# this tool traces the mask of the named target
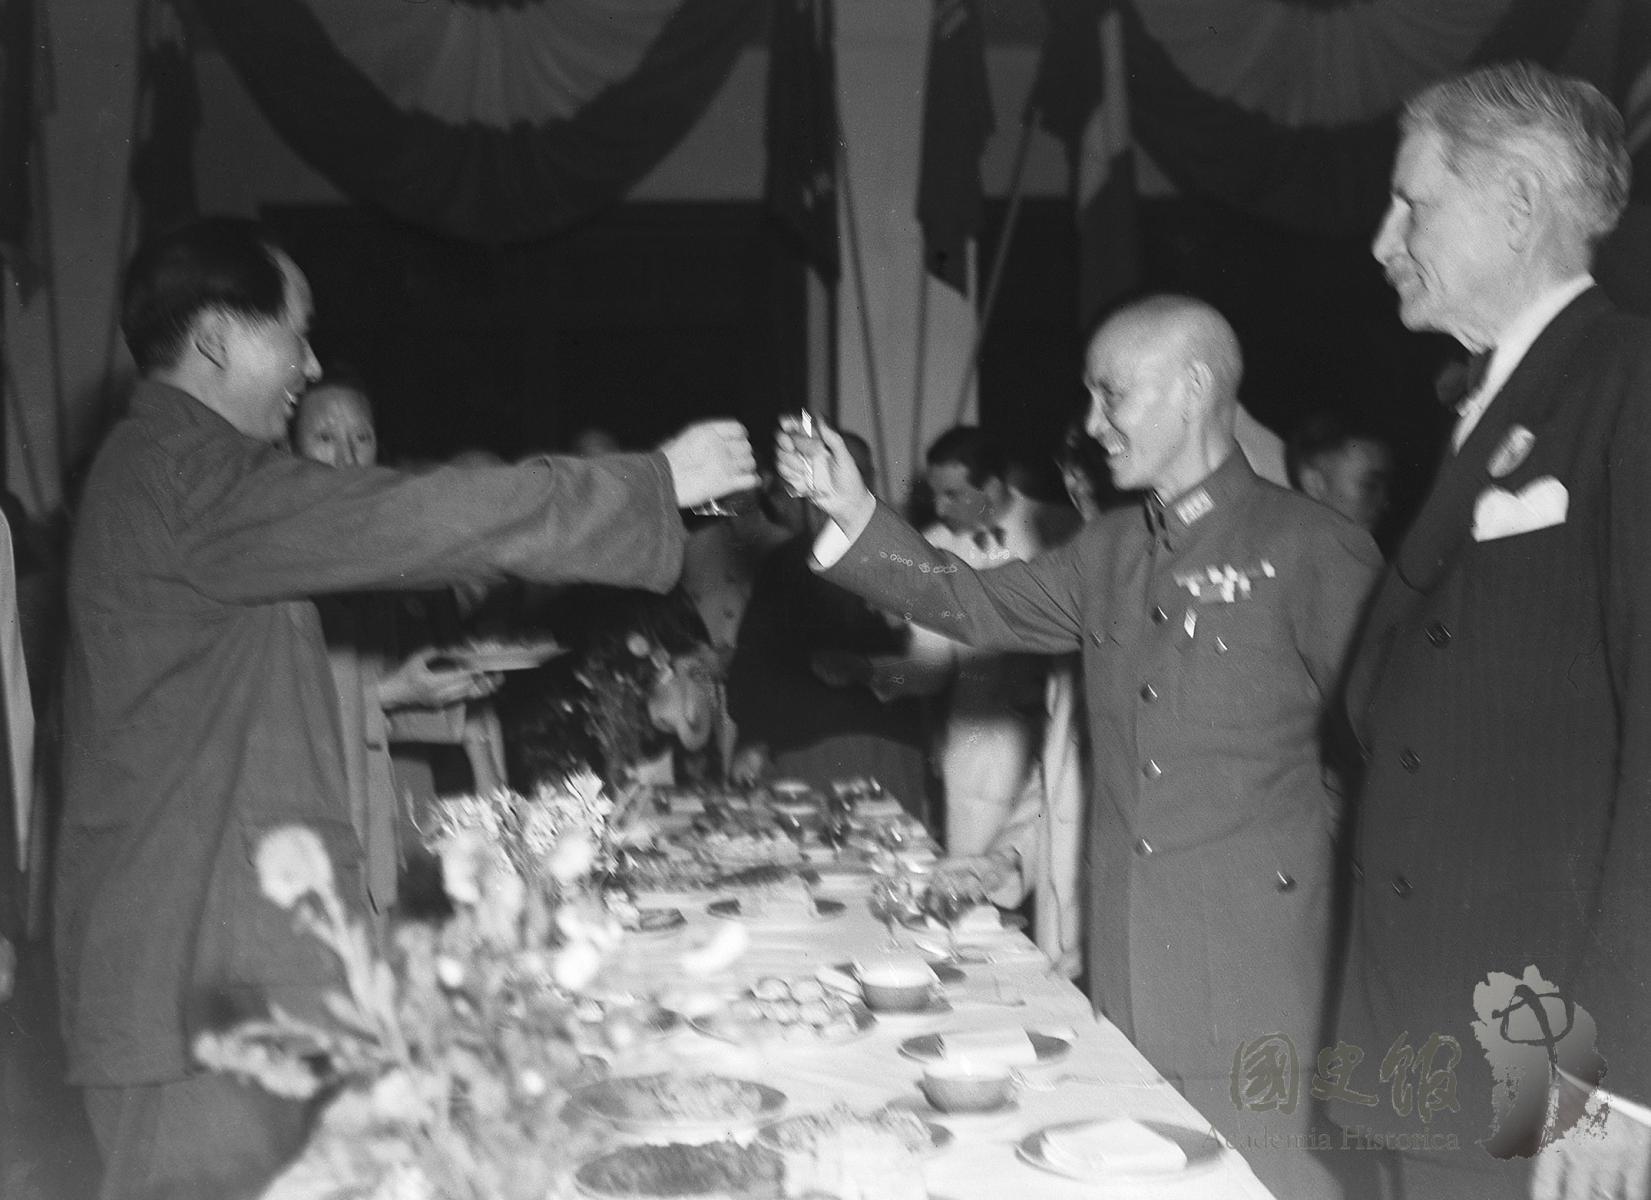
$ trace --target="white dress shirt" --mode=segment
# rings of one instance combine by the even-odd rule
[[[1594,284],[1593,277],[1585,273],[1555,287],[1518,314],[1499,334],[1483,379],[1478,388],[1464,397],[1458,406],[1459,418],[1452,435],[1452,450],[1458,452],[1502,386],[1511,375],[1536,339],[1552,320],[1575,298]]]

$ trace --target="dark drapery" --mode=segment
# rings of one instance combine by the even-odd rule
[[[634,0],[622,6],[597,0],[460,0],[426,5],[397,0],[197,0],[217,40],[272,124],[296,151],[351,197],[419,225],[463,238],[498,244],[557,231],[623,194],[669,152],[698,119],[724,81],[739,52],[761,29],[767,11],[761,0]]]
[[[1394,116],[1407,96],[1426,84],[1482,62],[1522,57],[1552,65],[1562,56],[1588,3],[1578,0],[1253,0],[1128,0],[1125,11],[1133,133],[1138,142],[1184,191],[1212,196],[1242,211],[1299,232],[1333,235],[1368,232],[1384,207],[1395,135]]]

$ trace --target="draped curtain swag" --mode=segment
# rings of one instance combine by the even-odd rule
[[[759,0],[573,0],[197,0],[217,40],[272,124],[294,149],[346,193],[410,222],[469,240],[498,243],[537,237],[560,229],[621,196],[666,155],[698,120],[744,49],[762,29],[767,7]]]
[[[1472,65],[1500,59],[1526,58],[1552,65],[1562,56],[1587,5],[1579,0],[1151,0],[1130,0],[1125,6],[1132,125],[1135,138],[1184,191],[1207,194],[1289,229],[1318,234],[1365,234],[1372,228],[1385,202],[1395,134],[1394,115],[1411,92]]]

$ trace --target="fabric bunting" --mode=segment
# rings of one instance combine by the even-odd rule
[[[1423,85],[1482,62],[1524,57],[1553,66],[1561,59],[1588,4],[1564,0],[1324,0],[1130,0],[1122,7],[1129,59],[1132,130],[1139,144],[1184,191],[1208,195],[1288,229],[1315,234],[1368,234],[1384,203],[1395,137],[1394,115],[1406,97]]]
[[[985,212],[979,161],[994,126],[986,69],[984,29],[975,0],[934,0],[922,123],[922,144],[916,214],[924,232],[926,269],[945,284],[963,293],[968,288],[967,245],[980,230]]]
[[[212,32],[270,121],[292,147],[348,195],[416,224],[468,239],[498,244],[548,234],[623,196],[691,129],[724,81],[739,53],[763,30],[763,0],[632,0],[623,6],[602,0],[446,0],[442,3],[409,3],[404,0],[199,0]]]

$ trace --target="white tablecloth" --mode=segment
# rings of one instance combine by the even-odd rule
[[[913,1104],[924,1117],[957,1135],[943,1152],[923,1164],[930,1195],[947,1200],[1092,1199],[1098,1187],[1058,1176],[1019,1159],[1015,1145],[1029,1134],[1056,1123],[1123,1116],[1208,1129],[1207,1122],[1155,1071],[1114,1027],[1093,1017],[1087,999],[1020,934],[1006,934],[992,943],[993,963],[965,966],[965,980],[947,987],[953,1010],[944,1014],[883,1016],[866,1035],[838,1044],[769,1043],[759,1048],[737,1047],[686,1028],[635,1048],[614,1062],[616,1075],[678,1069],[709,1071],[768,1083],[788,1095],[787,1115],[818,1111],[840,1101],[867,1110],[896,1100]],[[1065,1081],[1049,1092],[1022,1088],[1012,1106],[991,1114],[955,1116],[932,1111],[916,1087],[922,1065],[898,1053],[900,1043],[913,1035],[951,1030],[985,1030],[1012,1025],[1071,1039],[1072,1051],[1058,1062],[1026,1069],[1032,1079],[1079,1075],[1086,1081]],[[750,921],[751,948],[710,985],[732,992],[766,975],[794,977],[877,952],[887,933],[869,912],[864,895],[839,889],[828,893],[847,902],[843,915],[799,928],[775,929]],[[1106,1185],[1107,1197],[1152,1197],[1156,1200],[1267,1200],[1271,1197],[1236,1151],[1228,1149],[1199,1170],[1153,1184]],[[688,905],[689,927],[674,937],[637,938],[628,944],[618,974],[633,973],[640,985],[673,968],[683,938],[703,937],[708,924],[722,919]]]

